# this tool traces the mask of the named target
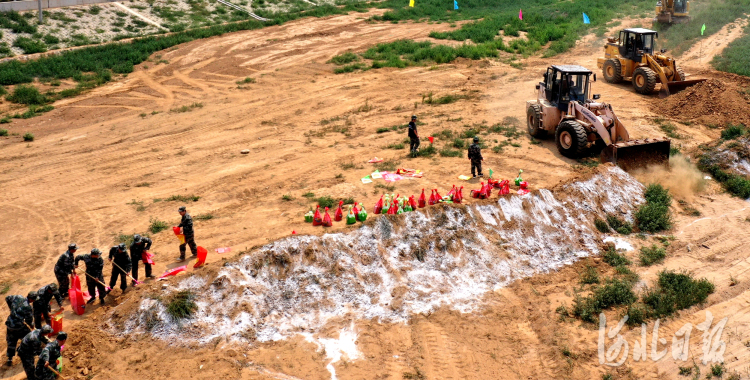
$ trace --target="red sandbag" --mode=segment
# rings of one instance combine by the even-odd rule
[[[461,203],[463,199],[463,195],[462,192],[463,186],[461,186],[455,193],[453,198],[453,202],[456,203]]]
[[[395,202],[392,202],[390,207],[387,212],[387,214],[392,215],[396,215],[398,210],[397,202],[393,201]]]
[[[500,190],[499,191],[499,195],[506,195],[510,193],[510,181],[508,180],[504,180],[500,182],[500,187],[499,185]]]
[[[193,268],[197,268],[203,265],[204,264],[207,257],[207,251],[204,247],[198,246],[197,249],[197,257],[196,261],[193,266]]]
[[[417,209],[417,204],[416,199],[415,201],[413,194],[409,199],[409,203],[411,206],[413,211]]]
[[[435,203],[439,202],[443,197],[440,195],[437,189],[434,189],[435,195]]]
[[[343,218],[343,211],[342,207],[343,205],[343,201],[340,201],[337,210],[335,211],[334,218],[335,221],[341,221]]]
[[[60,311],[50,316],[52,317],[51,318],[51,323],[50,327],[54,330],[53,331],[52,335],[55,335],[61,331],[62,331],[63,327],[63,316],[62,311]]]
[[[332,220],[328,212],[328,207],[325,208],[325,210],[322,225],[325,227],[331,227],[332,225]]]
[[[154,265],[154,263],[153,259],[154,255],[152,253],[145,251],[142,254],[142,260],[144,264],[149,264]]]
[[[82,315],[85,310],[85,303],[82,290],[81,292],[80,278],[76,275],[72,275],[71,280],[69,292],[69,297],[71,306],[74,312],[78,315]]]
[[[181,233],[181,231],[180,227],[173,227],[173,232],[180,241],[181,244],[185,244],[185,239],[184,234]]]
[[[169,276],[173,276],[187,269],[187,266],[181,266],[166,271],[158,278],[161,279],[165,278]]]
[[[379,214],[382,212],[383,204],[383,196],[382,194],[380,198],[376,203],[374,208],[374,212],[375,214]]]
[[[358,206],[358,202],[355,202],[353,208],[352,212],[354,213],[356,222],[357,221],[360,221],[359,214],[360,209]]]
[[[426,205],[426,199],[424,191],[424,189],[422,189],[422,192],[419,198],[418,203],[418,207],[420,208],[424,208]]]
[[[447,195],[447,196],[452,197],[454,196],[457,189],[455,185],[453,185],[451,189]]]
[[[319,210],[320,206],[318,206],[320,205],[316,206],[316,210],[314,214],[313,221],[313,226],[319,226],[323,224],[323,221]]]
[[[434,205],[436,203],[436,199],[434,190],[431,190],[431,194],[428,201],[428,205]]]

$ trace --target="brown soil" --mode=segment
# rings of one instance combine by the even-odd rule
[[[737,84],[717,79],[709,79],[667,98],[664,102],[653,104],[653,108],[663,114],[677,119],[684,122],[695,122],[706,125],[724,126],[729,123],[738,123],[750,125],[750,97],[745,93],[746,89]]]
[[[304,223],[302,216],[313,203],[303,193],[356,199],[371,208],[382,190],[359,180],[375,168],[365,161],[375,156],[400,161],[400,166],[423,169],[425,178],[395,182],[395,193],[416,194],[423,188],[445,191],[470,169],[467,158],[407,158],[405,151],[384,148],[404,140],[405,132],[374,133],[377,128],[405,124],[412,113],[420,116],[422,137],[450,128],[456,134],[476,123],[494,124],[509,116],[525,121],[525,100],[535,96],[534,88],[548,64],[575,63],[594,68],[602,46],[592,38],[555,59],[530,58],[522,71],[495,60],[463,61],[437,68],[414,67],[335,75],[326,60],[347,50],[360,51],[376,43],[405,38],[423,38],[432,30],[448,29],[447,24],[370,24],[365,15],[358,14],[301,20],[256,31],[240,32],[193,42],[159,53],[169,64],[143,63],[132,75],[83,96],[58,102],[54,111],[37,118],[14,121],[6,127],[13,135],[0,139],[0,233],[0,283],[10,284],[9,294],[24,294],[54,280],[51,267],[71,240],[86,249],[111,247],[119,234],[146,232],[151,217],[177,225],[179,202],[163,201],[173,195],[199,195],[200,201],[186,204],[193,216],[212,213],[213,219],[196,221],[197,243],[210,249],[208,272],[244,250],[292,234],[320,234],[324,231]],[[335,364],[340,379],[450,378],[477,379],[594,379],[609,371],[617,378],[678,379],[678,366],[692,365],[669,357],[657,362],[632,362],[616,370],[598,364],[596,353],[597,331],[574,321],[560,322],[555,310],[561,303],[570,306],[584,261],[558,271],[520,281],[487,297],[487,305],[480,313],[462,314],[446,308],[430,315],[415,315],[407,325],[360,321],[357,326],[363,359]],[[72,337],[67,346],[65,375],[80,379],[230,378],[235,379],[330,379],[323,353],[301,338],[244,347],[211,346],[175,347],[150,337],[113,336],[105,332],[111,314],[125,315],[148,293],[157,292],[162,284],[150,281],[123,294],[115,289],[106,307],[94,306],[81,318],[65,311],[65,324]],[[750,241],[747,204],[711,188],[690,201],[701,217],[678,214],[666,263],[637,270],[647,285],[661,269],[688,270],[717,284],[707,303],[662,322],[663,334],[671,334],[687,322],[699,324],[708,309],[718,318],[731,317],[724,333],[726,367],[739,371],[750,366],[745,331],[750,280],[745,248]],[[719,131],[704,126],[721,120],[747,123],[747,105],[737,98],[741,79],[705,70],[699,76],[718,79],[664,101],[636,94],[630,85],[593,84],[594,91],[610,102],[635,139],[663,135],[652,121],[656,116],[693,121],[677,127],[688,139],[673,142],[689,150],[719,137]],[[521,167],[532,188],[550,188],[578,174],[577,162],[561,157],[550,139],[534,145],[525,136],[499,154],[485,149],[485,170],[492,168],[500,178],[513,178]],[[156,274],[176,266],[177,240],[166,231],[155,234]],[[421,104],[421,93],[472,94],[470,99],[436,107]],[[0,369],[2,378],[23,379],[18,358],[12,367]],[[690,352],[699,359],[701,334],[693,329]],[[612,270],[594,258],[590,262],[603,275]],[[196,102],[204,105],[187,112],[169,111]],[[640,332],[630,329],[623,334],[631,344]],[[20,140],[27,131],[37,138],[30,145]],[[239,86],[235,82],[249,76],[258,82]],[[233,253],[215,254],[217,247],[232,247]],[[717,97],[713,100],[695,91],[702,88]],[[327,231],[354,229],[338,223]],[[629,238],[637,246],[655,241]],[[485,139],[503,141],[503,135],[485,135]],[[685,119],[692,108],[703,110]],[[474,180],[464,190],[480,187]],[[627,254],[636,262],[637,252]]]

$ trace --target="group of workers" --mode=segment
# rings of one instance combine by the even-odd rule
[[[47,339],[55,333],[51,326],[51,302],[54,297],[61,313],[64,309],[62,305],[63,299],[69,297],[70,276],[75,275],[81,261],[85,263],[85,273],[88,292],[91,297],[87,304],[95,303],[97,293],[102,306],[109,291],[105,285],[103,276],[104,262],[101,250],[95,247],[87,254],[75,255],[79,248],[77,244],[71,243],[66,251],[59,258],[54,267],[54,272],[58,284],[52,283],[44,286],[37,291],[30,291],[27,296],[15,295],[6,296],[6,300],[10,313],[6,321],[7,366],[11,366],[13,357],[18,354],[28,380],[52,380],[59,376],[55,367],[68,333],[58,332],[54,340]],[[129,248],[123,243],[110,247],[108,259],[113,265],[108,288],[114,288],[119,277],[120,287],[124,292],[127,288],[126,276],[130,278],[134,287],[138,282],[138,262],[142,260],[145,252],[151,248],[153,241],[147,237],[135,234]],[[192,255],[197,257],[197,246],[195,242],[192,218],[183,205],[177,210],[181,216],[180,228],[185,237],[185,243],[181,244],[179,261],[185,261],[186,245],[190,246]],[[144,261],[145,278],[153,278],[151,264]]]

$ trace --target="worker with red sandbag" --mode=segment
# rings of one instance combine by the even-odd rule
[[[468,149],[468,157],[471,162],[471,172],[473,177],[476,178],[477,174],[481,177],[483,177],[482,169],[482,165],[483,157],[481,153],[481,149],[479,145],[479,138],[474,136],[473,140],[473,144],[470,145]]]
[[[62,297],[67,298],[70,285],[70,280],[69,276],[73,274],[73,262],[75,253],[78,247],[74,242],[68,245],[68,250],[61,255],[56,263],[53,270],[58,282],[58,288]]]
[[[181,227],[185,238],[185,242],[179,246],[180,252],[180,256],[177,261],[185,261],[186,245],[189,245],[193,258],[197,257],[197,245],[194,238],[193,221],[191,216],[187,212],[185,206],[180,206],[178,211],[181,216],[181,222],[177,227]]]
[[[109,252],[109,262],[113,263],[111,276],[109,284],[110,288],[114,288],[117,283],[119,276],[120,280],[120,289],[124,292],[127,288],[126,276],[128,276],[131,269],[131,259],[127,251],[124,243],[119,244],[119,245],[112,247]]]
[[[152,245],[152,239],[136,234],[133,237],[133,242],[130,246],[130,252],[132,267],[132,278],[138,281],[139,262],[143,260],[146,278],[155,278],[152,274],[152,265],[146,261],[144,255],[147,255]],[[133,287],[137,284],[133,281]]]
[[[58,360],[61,356],[61,351],[67,339],[67,333],[63,332],[59,332],[55,340],[46,345],[40,354],[36,365],[35,374],[36,380],[55,380],[58,376],[62,377],[59,372],[59,368],[55,369]]]
[[[28,380],[33,380],[36,378],[35,373],[35,357],[40,355],[44,347],[49,343],[48,336],[54,333],[54,330],[49,325],[45,325],[40,329],[36,329],[26,335],[22,340],[18,348],[17,352]]]
[[[17,344],[30,330],[30,326],[33,322],[33,313],[31,304],[38,298],[37,293],[32,291],[25,297],[21,295],[10,295],[5,298],[10,313],[5,323],[6,325],[7,361],[8,366],[12,366],[12,359],[15,354]]]
[[[44,286],[37,291],[38,298],[33,302],[34,324],[36,328],[41,328],[43,319],[47,324],[51,325],[50,313],[51,309],[50,303],[53,297],[58,305],[60,311],[64,310],[62,303],[62,298],[58,290],[57,284],[51,283],[45,286]]]
[[[105,304],[105,298],[108,293],[105,288],[103,274],[104,261],[101,257],[101,251],[97,248],[93,248],[89,254],[75,256],[75,268],[78,268],[79,262],[83,260],[86,266],[85,270],[87,287],[90,297],[91,297],[87,304],[92,304],[96,298],[96,292],[98,291],[101,306]]]

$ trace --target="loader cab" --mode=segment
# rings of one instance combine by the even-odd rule
[[[567,113],[570,101],[576,101],[583,104],[589,97],[589,79],[592,72],[584,67],[576,65],[554,65],[549,67],[544,77],[545,93],[546,99],[560,110]]]
[[[642,28],[631,28],[620,31],[619,38],[619,52],[621,57],[631,60],[639,62],[642,60],[643,55],[650,55],[654,53],[655,41],[659,34],[655,31]]]

